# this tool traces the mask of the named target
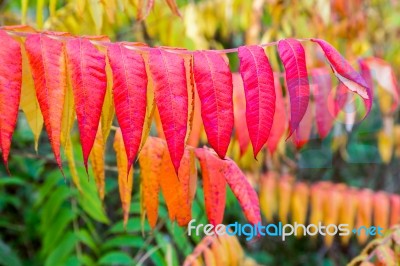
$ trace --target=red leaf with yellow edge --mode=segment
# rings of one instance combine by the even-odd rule
[[[139,157],[142,191],[143,191],[142,200],[148,219],[150,225],[153,229],[157,223],[158,213],[159,191],[160,187],[160,183],[159,179],[161,175],[162,169],[163,155],[165,148],[163,141],[159,138],[149,137],[144,145]]]
[[[330,74],[327,69],[323,68],[318,68],[312,70],[311,74],[313,83],[313,93],[315,101],[315,109],[317,130],[319,135],[321,139],[324,139],[329,133],[332,127],[334,118],[334,109],[333,98],[329,96],[332,89],[332,80]]]
[[[35,34],[27,37],[25,44],[26,49],[34,81],[37,97],[44,121],[46,130],[48,134],[51,146],[60,170],[62,171],[62,166],[60,154],[60,137],[63,111],[64,99],[66,88],[66,72],[64,52],[64,46],[62,42],[42,34]]]
[[[356,228],[358,228],[362,226],[364,226],[368,229],[372,224],[372,212],[373,208],[372,197],[372,193],[369,189],[364,189],[360,191],[359,190],[357,198],[358,202],[358,206],[356,218]],[[368,237],[365,232],[365,230],[360,230],[360,233],[357,234],[358,243],[363,244],[367,241]]]
[[[300,122],[305,114],[307,109],[310,93],[305,54],[304,49],[300,42],[294,39],[285,39],[278,42],[278,49],[279,55],[283,63],[285,70],[287,88],[289,92],[291,112],[289,133],[288,138],[292,135],[294,131],[298,129]]]
[[[97,50],[93,44],[88,39],[81,38],[67,40],[66,48],[68,65],[72,84],[77,117],[85,168],[87,169],[87,164],[89,155],[94,143],[100,119],[103,104],[107,86],[105,67],[105,56]]]
[[[391,212],[390,219],[390,226],[393,226],[400,223],[400,196],[394,194],[390,196],[390,201],[391,209],[390,214]]]
[[[281,177],[278,183],[278,212],[279,218],[283,225],[288,223],[288,216],[290,208],[290,201],[292,194],[292,189],[293,177],[291,176],[287,176],[287,175]]]
[[[390,201],[389,197],[386,193],[382,192],[376,192],[378,193],[374,193],[373,200],[373,216],[374,224],[379,230],[379,227],[383,229],[382,233],[383,232],[384,232],[388,229],[389,225],[390,205]]]
[[[267,144],[268,149],[272,155],[274,153],[278,144],[282,137],[285,133],[286,129],[286,115],[287,117],[285,106],[285,102],[282,93],[282,88],[280,82],[278,73],[274,73],[274,81],[276,100],[274,117],[272,126]]]
[[[250,138],[247,127],[246,122],[246,104],[243,83],[241,76],[237,73],[232,73],[233,89],[233,96],[234,120],[235,134],[239,143],[240,149],[240,155],[243,156],[246,152],[249,146],[250,142]]]
[[[276,215],[278,207],[277,196],[277,178],[278,176],[276,172],[269,171],[261,177],[261,183],[260,187],[259,198],[261,210],[264,215],[268,221],[273,221],[275,215]]]
[[[365,104],[367,108],[367,111],[364,117],[368,114],[371,108],[372,104],[372,97],[371,90],[365,81],[362,77],[344,58],[335,48],[324,40],[316,39],[311,39],[311,41],[318,43],[322,49],[331,68],[334,73],[339,80],[341,82],[350,90],[356,93],[361,96],[364,100]]]
[[[255,224],[261,222],[261,216],[260,211],[259,200],[256,192],[236,163],[232,160],[228,158],[223,162],[226,164],[225,169],[225,178],[232,191],[238,200],[243,212],[244,212],[245,216],[250,223]]]
[[[233,91],[232,76],[228,65],[220,54],[212,51],[196,51],[194,54],[194,75],[196,87],[201,101],[201,111],[203,122],[209,143],[216,152],[220,158],[224,158],[226,154],[229,144],[234,122],[233,111]]]
[[[304,183],[296,183],[294,186],[292,194],[291,210],[292,214],[292,222],[294,222],[298,224],[305,224],[305,223],[307,216],[309,196],[309,186]],[[302,227],[298,227],[296,234],[297,237],[301,237],[305,232]]]
[[[191,210],[187,200],[189,195],[185,194],[182,184],[179,181],[178,177],[175,172],[170,156],[168,152],[163,152],[162,169],[162,177],[159,178],[161,189],[163,195],[168,209],[169,217],[171,221],[177,221],[178,225],[183,226],[187,225],[191,219]],[[181,166],[179,170],[182,173],[187,173],[190,171],[181,168],[189,168],[190,166],[188,160],[182,160]]]
[[[101,124],[98,129],[92,151],[89,157],[91,163],[98,192],[101,200],[104,200],[105,192],[105,144],[102,132]]]
[[[178,173],[179,166],[184,152],[186,134],[187,130],[188,110],[188,95],[186,78],[183,58],[176,54],[165,51],[161,49],[151,49],[149,59],[149,66],[154,84],[155,98],[156,104],[159,112],[171,159],[176,173]]]
[[[219,158],[215,155],[209,150],[205,148],[197,148],[195,151],[196,157],[199,159],[201,168],[203,184],[205,204],[206,211],[209,222],[214,225],[221,224],[223,220],[223,218],[226,200],[226,181],[224,176],[225,166],[224,161]]]
[[[120,44],[113,44],[108,47],[108,55],[113,73],[113,96],[117,119],[122,133],[128,160],[128,169],[130,169],[139,149],[141,140],[146,111],[147,99],[147,78],[145,65],[142,56],[138,53],[125,47]]]
[[[133,169],[129,169],[127,172],[128,166],[128,162],[123,141],[122,133],[119,127],[116,131],[113,146],[116,153],[118,173],[118,180],[119,192],[122,205],[123,214],[124,226],[126,226],[129,217],[129,213],[131,202],[132,191],[133,183]]]
[[[0,141],[0,145],[4,164],[8,171],[8,158],[10,150],[12,137],[17,121],[21,93],[22,79],[22,57],[20,44],[5,32],[0,29],[0,42],[2,46],[0,50]]]
[[[275,110],[275,100],[274,75],[268,59],[263,48],[254,44],[253,46],[242,46],[238,48],[238,54],[240,62],[240,71],[244,84],[246,99],[246,116],[247,126],[253,147],[254,156],[255,158],[266,142],[269,136],[273,121]]]

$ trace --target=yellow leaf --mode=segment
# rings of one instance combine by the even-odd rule
[[[118,173],[118,180],[120,197],[122,205],[123,213],[124,227],[127,224],[129,216],[129,211],[131,202],[131,198],[133,183],[133,167],[129,169],[129,173],[127,173],[128,163],[122,136],[121,130],[118,128],[115,133],[115,137],[113,146],[116,153]]]
[[[43,126],[43,117],[40,110],[39,104],[37,100],[36,95],[33,79],[28,60],[26,51],[24,45],[21,45],[21,50],[23,62],[23,66],[22,75],[23,76],[22,83],[21,94],[20,107],[25,114],[28,123],[32,131],[34,136],[35,146],[36,153],[38,149],[38,143],[39,139]]]
[[[101,114],[101,126],[102,134],[104,141],[104,143],[106,143],[108,138],[114,117],[115,112],[114,110],[113,97],[112,90],[113,84],[113,80],[112,71],[110,66],[108,56],[106,59],[106,68],[107,84],[107,88]]]
[[[261,182],[259,195],[260,201],[260,207],[262,212],[266,218],[268,222],[272,222],[275,214],[276,214],[277,210],[277,177],[277,173],[272,171],[269,171],[268,173],[261,177]]]
[[[292,222],[296,222],[299,224],[305,224],[306,219],[307,215],[308,205],[309,194],[309,190],[308,186],[304,183],[297,183],[294,187],[293,191],[292,200],[291,205],[292,203]],[[305,233],[302,227],[298,227],[297,229],[296,236],[300,237]]]
[[[98,193],[99,193],[100,198],[103,202],[104,199],[105,193],[105,155],[104,157],[105,149],[105,143],[103,137],[101,128],[101,124],[98,128],[96,136],[92,150],[89,157],[93,171],[96,184]]]
[[[64,146],[64,150],[67,160],[70,173],[74,184],[78,189],[82,194],[82,188],[81,188],[79,176],[76,167],[74,157],[72,144],[70,139],[68,139],[66,145]]]

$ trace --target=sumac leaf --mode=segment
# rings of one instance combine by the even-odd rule
[[[145,65],[142,56],[138,53],[125,47],[120,44],[113,44],[108,47],[108,55],[113,74],[113,96],[117,119],[122,133],[128,160],[128,169],[130,169],[139,149],[141,140],[146,111],[147,91],[147,78]]]
[[[172,162],[176,173],[178,173],[179,166],[184,152],[186,134],[187,130],[188,110],[188,95],[186,77],[185,73],[184,59],[179,55],[165,51],[161,49],[151,49],[149,59],[149,66],[154,84],[155,98],[156,103],[160,116],[163,129],[166,139]]]
[[[69,70],[71,74],[71,82],[72,84],[78,124],[80,135],[80,140],[82,148],[85,168],[87,169],[88,158],[94,142],[99,124],[103,104],[107,86],[105,67],[105,56],[97,50],[93,44],[88,39],[81,38],[67,40],[66,48]]]
[[[216,152],[220,158],[224,158],[226,154],[229,144],[234,122],[233,111],[233,93],[232,76],[229,67],[222,57],[218,53],[210,51],[198,51],[194,53],[194,75],[196,86],[201,102],[201,112],[204,125],[208,140],[211,146]]]
[[[10,150],[12,137],[17,122],[19,103],[20,103],[22,80],[22,57],[20,44],[5,32],[0,29],[0,43],[2,43],[0,51],[0,145],[4,164],[8,171],[8,158]]]
[[[44,121],[46,130],[48,134],[51,146],[58,165],[62,171],[60,152],[60,137],[63,111],[64,99],[66,88],[66,73],[64,49],[64,44],[60,41],[51,38],[43,34],[35,34],[27,37],[25,45],[34,81],[37,97]]]
[[[263,48],[255,45],[253,46],[241,46],[238,50],[238,54],[240,61],[240,71],[244,84],[246,99],[246,118],[248,130],[253,147],[254,156],[255,158],[266,142],[269,136],[273,121],[275,109],[275,98],[274,75],[268,59]]]

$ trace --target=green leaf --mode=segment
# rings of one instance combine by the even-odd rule
[[[103,250],[119,247],[133,247],[138,248],[143,246],[144,244],[143,238],[140,236],[134,236],[129,235],[125,236],[119,236],[108,240],[103,244],[102,249]]]
[[[27,183],[22,179],[18,177],[2,177],[4,178],[0,178],[0,186],[15,185],[23,186]]]
[[[8,245],[1,240],[0,241],[0,265],[11,266],[22,266],[22,264],[17,255]]]
[[[100,258],[99,263],[101,265],[133,265],[133,261],[130,256],[123,252],[111,252],[106,254]]]
[[[124,229],[123,222],[122,220],[116,223],[109,231],[111,233],[125,233],[123,232],[132,233],[137,233],[141,232],[141,224],[140,219],[139,217],[129,218],[126,228],[126,230]],[[150,231],[150,226],[146,223],[144,227],[144,230],[145,232]]]
[[[47,258],[45,262],[45,266],[61,265],[65,265],[65,263],[69,256],[72,252],[78,240],[75,235],[71,232],[69,232],[69,233],[65,235],[63,239],[60,243],[59,245],[55,245],[52,247],[53,249],[49,256]]]
[[[95,242],[93,238],[86,229],[81,229],[77,234],[78,239],[92,250],[97,254],[98,254],[98,246]]]

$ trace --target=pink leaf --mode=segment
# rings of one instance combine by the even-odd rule
[[[238,50],[238,54],[240,61],[240,71],[244,84],[246,99],[246,117],[247,125],[251,141],[253,146],[254,156],[255,158],[268,139],[273,122],[275,107],[275,93],[273,72],[268,59],[262,47],[254,45],[256,46],[241,46]]]
[[[225,157],[229,144],[234,122],[233,111],[233,93],[232,76],[228,65],[218,53],[211,51],[196,51],[194,54],[194,75],[196,86],[201,102],[201,113],[207,136],[209,143],[221,158]]]
[[[278,42],[278,51],[286,72],[286,82],[290,97],[290,107],[291,113],[289,133],[288,138],[292,135],[294,131],[298,129],[299,124],[306,112],[309,100],[310,93],[304,48],[302,46],[300,42],[294,39],[285,39]]]

